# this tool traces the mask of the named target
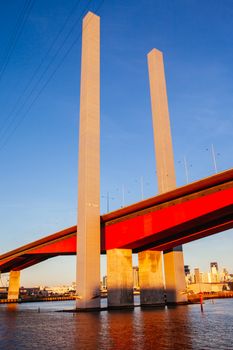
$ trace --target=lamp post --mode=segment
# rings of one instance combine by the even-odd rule
[[[185,173],[186,184],[188,184],[190,179],[189,178],[189,168],[192,167],[192,164],[188,164],[188,162],[186,156],[183,156],[183,161],[178,161],[178,163],[183,163],[184,167]]]
[[[110,210],[110,199],[112,199],[113,201],[114,197],[110,197],[109,191],[107,191],[107,194],[100,197],[105,198],[106,198],[106,202],[107,214]]]
[[[218,173],[218,170],[216,156],[218,156],[221,154],[217,153],[216,155],[215,149],[213,144],[211,144],[211,148],[210,149],[208,148],[207,147],[206,151],[210,151],[211,153],[212,158],[213,162],[214,170],[215,173]]]
[[[215,173],[219,172],[218,171],[217,168],[216,157],[215,153],[214,146],[215,145],[211,144],[211,151],[213,160]]]

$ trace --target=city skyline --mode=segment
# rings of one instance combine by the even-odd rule
[[[109,5],[101,8],[103,42],[102,46],[105,74],[101,84],[103,93],[102,162],[102,211],[106,211],[106,193],[110,192],[110,208],[119,207],[141,199],[142,191],[140,180],[143,176],[143,195],[147,197],[156,194],[155,166],[151,130],[151,117],[148,93],[148,75],[146,71],[146,54],[152,46],[163,46],[171,118],[173,129],[173,143],[175,147],[176,164],[178,185],[185,184],[186,180],[184,157],[185,156],[190,181],[209,175],[215,171],[210,147],[213,143],[216,151],[218,171],[232,166],[232,143],[229,136],[232,128],[230,93],[233,84],[231,75],[219,79],[224,67],[229,74],[231,68],[227,54],[228,46],[225,47],[225,54],[214,56],[214,67],[207,67],[207,56],[197,55],[192,63],[189,57],[183,58],[183,50],[188,41],[183,46],[175,40],[173,50],[169,45],[172,36],[170,32],[172,28],[168,27],[165,37],[161,31],[153,32],[156,40],[149,37],[144,43],[137,29],[134,44],[141,43],[136,51],[131,43],[132,55],[126,50],[132,31],[122,18],[120,22],[108,23],[107,12],[112,9]],[[1,253],[72,224],[76,221],[76,173],[77,113],[78,97],[79,65],[71,65],[77,73],[75,81],[70,82],[65,73],[56,75],[46,95],[35,106],[30,116],[37,115],[36,119],[26,118],[2,153],[2,159],[5,172],[1,174],[3,199],[1,214],[4,232],[4,238]],[[199,258],[204,262],[214,256],[220,260],[218,254],[226,257],[228,270],[232,264],[230,245],[233,230],[183,246],[185,262]],[[62,278],[55,270],[62,271],[76,269],[73,258],[57,258],[23,272],[22,280],[32,280],[36,270],[39,278]],[[77,58],[81,42],[68,58],[69,65]],[[20,66],[27,61],[19,61],[27,51],[28,47],[18,53],[19,65],[18,75],[22,74]],[[188,127],[185,116],[190,107],[195,116]],[[227,118],[222,116],[219,129],[217,115],[222,109],[224,102]],[[132,22],[132,12],[139,11],[139,7],[124,6]],[[144,36],[152,30],[152,17],[143,28]],[[201,67],[202,76],[195,80],[195,75],[203,57],[206,65]],[[111,39],[106,33],[109,27],[118,46],[110,45]],[[116,6],[116,18],[123,7],[123,2]],[[201,84],[208,88],[209,101],[201,88]],[[214,81],[220,84],[220,91],[210,86]],[[162,4],[157,17],[161,20],[164,16]],[[186,85],[189,79],[184,75],[188,72],[194,86]],[[183,71],[183,65],[190,63],[192,68]],[[64,68],[72,76],[72,69],[66,64]],[[202,111],[195,110],[197,102],[201,103]],[[56,85],[56,81],[68,88],[63,90]],[[9,107],[6,103],[2,109],[6,114]],[[61,0],[59,8],[68,10]],[[31,19],[30,28],[36,28],[35,23]],[[211,100],[218,96],[218,106]],[[130,34],[123,39],[123,35],[128,29]],[[121,29],[118,34],[115,27],[117,23]],[[186,103],[181,104],[182,96],[186,99]],[[138,101],[136,108],[133,103],[136,97]],[[41,4],[40,11],[47,13]],[[50,24],[45,16],[47,29]],[[106,91],[109,83],[111,87],[110,92]],[[111,81],[107,72],[115,78]],[[207,32],[211,43],[212,34]],[[64,96],[65,91],[65,97],[62,101],[58,96]],[[206,53],[211,54],[211,47]],[[119,100],[124,108],[119,107]],[[192,138],[192,145],[187,141]],[[117,169],[122,163],[122,170]],[[110,51],[104,50],[107,45]],[[112,75],[114,67],[117,71]],[[172,17],[172,12],[166,15]],[[203,254],[207,248],[208,254]],[[187,16],[190,11],[186,8]],[[32,40],[28,32],[28,39]],[[187,95],[187,86],[190,90]]]

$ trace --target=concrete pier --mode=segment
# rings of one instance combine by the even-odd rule
[[[187,303],[186,284],[184,276],[184,262],[183,257],[182,246],[178,246],[170,251],[164,252],[164,267],[166,279],[166,294],[167,304],[180,304]]]
[[[158,182],[158,189],[159,193],[163,193],[173,189],[176,187],[176,182],[174,160],[170,124],[166,86],[163,58],[163,53],[156,49],[153,49],[148,55],[148,63],[150,87],[152,116],[154,136],[154,140],[156,160],[156,166]],[[167,252],[164,253],[164,265],[166,290],[168,290],[167,299],[168,302],[179,303],[179,296],[183,291],[185,283],[185,279],[182,247],[180,247],[176,250]]]
[[[19,297],[20,279],[20,271],[10,271],[9,282],[8,295],[8,299],[18,299]]]
[[[89,11],[83,21],[81,73],[80,110],[79,145],[78,186],[78,228],[77,249],[78,253],[77,258],[77,292],[80,298],[77,302],[77,309],[91,309],[100,307],[100,294],[99,290],[100,286],[100,18]]]
[[[141,306],[145,306],[149,305],[160,306],[165,304],[164,295],[164,287],[162,265],[162,256],[161,252],[155,251],[143,251],[138,254],[139,272],[140,297],[140,302]]]
[[[132,250],[128,249],[113,249],[107,251],[107,277],[108,299],[108,308],[132,308],[134,304],[133,291],[133,278],[132,255]]]

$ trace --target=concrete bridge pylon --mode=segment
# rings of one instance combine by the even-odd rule
[[[100,281],[100,18],[90,11],[83,19],[81,74],[80,105],[79,148],[78,181],[78,222],[79,234],[77,240],[77,291],[80,297],[77,301],[77,309],[91,309],[100,307],[99,285]],[[154,48],[148,55],[149,73],[153,126],[159,194],[176,188],[175,172],[169,115],[162,53]],[[132,250],[126,249],[107,251],[108,279],[108,301],[110,307],[122,307],[133,306],[133,283],[131,274],[132,268]],[[160,252],[151,251],[139,253],[139,271],[141,283],[141,304],[164,304],[163,291],[162,256]],[[184,293],[185,285],[182,247],[171,252],[165,252],[164,257],[166,287],[167,291],[167,301],[173,303],[185,302],[186,298]]]
[[[156,49],[152,49],[148,55],[148,65],[150,86],[151,104],[153,126],[157,176],[159,193],[167,192],[176,188],[176,179],[172,141],[170,123],[166,85],[164,69],[163,55],[162,52]],[[187,301],[185,278],[182,245],[173,249],[164,252],[164,262],[165,282],[167,299],[167,303],[173,304],[186,302]],[[155,252],[158,256],[161,252]]]
[[[100,307],[100,294],[99,290],[100,284],[100,17],[90,12],[89,11],[83,20],[82,35],[81,79],[80,96],[79,146],[78,175],[78,219],[77,221],[79,232],[77,240],[77,292],[80,297],[77,301],[77,309],[91,309]]]

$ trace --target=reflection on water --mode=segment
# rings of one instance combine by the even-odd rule
[[[233,319],[233,299],[226,300],[216,300],[215,305],[208,301],[204,304],[204,313],[200,313],[200,305],[179,306],[179,307],[143,310],[138,307],[131,311],[107,311],[92,313],[60,313],[53,311],[63,309],[71,309],[75,306],[73,302],[47,303],[32,303],[17,305],[0,305],[0,349],[8,350],[35,349],[82,349],[144,349],[220,349],[218,350],[233,349],[233,335],[232,331]]]

